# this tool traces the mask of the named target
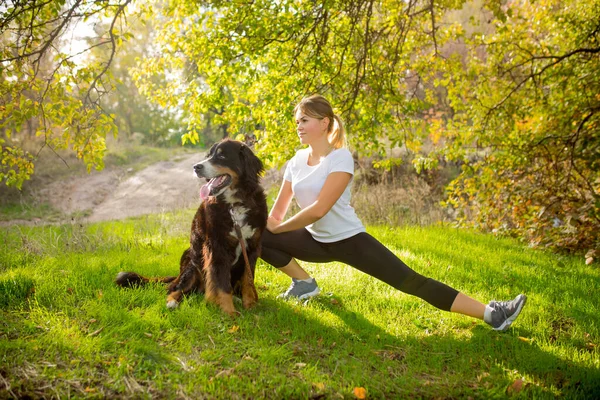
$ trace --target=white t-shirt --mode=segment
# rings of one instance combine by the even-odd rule
[[[301,209],[314,203],[321,191],[328,175],[333,172],[347,172],[354,176],[354,161],[349,150],[345,148],[336,149],[331,152],[317,165],[312,166],[308,165],[309,147],[298,151],[288,163],[283,178],[291,183],[293,192]],[[366,231],[362,223],[357,216],[353,208],[350,204],[352,178],[343,193],[327,214],[317,221],[306,227],[316,241],[327,243],[336,242]]]

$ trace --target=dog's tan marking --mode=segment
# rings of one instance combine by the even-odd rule
[[[217,289],[215,294],[213,291],[210,296],[207,292],[207,300],[214,303],[220,307],[223,311],[233,317],[239,314],[235,309],[233,302],[233,296],[231,293],[227,293],[221,290]]]
[[[246,309],[253,307],[258,302],[258,297],[257,292],[253,280],[248,271],[245,271],[242,280],[242,286],[241,290],[242,294],[242,306]]]

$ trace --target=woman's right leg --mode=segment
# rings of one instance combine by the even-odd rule
[[[296,230],[279,234],[274,234],[267,230],[264,231],[261,240],[262,247],[261,258],[273,266],[280,269],[287,266],[293,258],[305,261],[321,263],[333,261],[326,248],[314,239],[310,233],[305,229]]]
[[[305,229],[298,230],[279,234],[274,234],[268,231],[264,232],[262,238],[262,251],[261,258],[278,269],[285,273],[292,278],[292,283],[285,293],[280,296],[284,297],[294,297],[300,299],[311,297],[317,295],[320,291],[315,280],[299,265],[295,258],[311,262],[326,262],[333,261],[323,246],[313,239],[309,232]]]
[[[283,272],[290,277],[299,280],[306,280],[312,278],[299,264],[293,257],[290,262],[285,266],[278,269]]]

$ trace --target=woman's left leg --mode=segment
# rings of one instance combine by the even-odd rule
[[[527,297],[521,294],[511,301],[498,302],[493,301],[486,305],[470,297],[443,283],[419,274],[410,268],[381,243],[367,233],[361,233],[350,238],[330,245],[329,250],[337,259],[387,283],[396,288],[408,294],[414,295],[443,310],[450,311],[482,319],[496,330],[506,330],[517,317],[525,304]]]
[[[486,305],[472,298],[461,292],[459,292],[451,306],[450,311],[458,313],[480,319],[484,320],[484,314]]]
[[[330,253],[338,260],[354,267],[388,284],[405,293],[419,297],[436,307],[449,312],[460,292],[436,280],[423,276],[410,268],[392,252],[368,233],[359,233],[353,237],[328,245]],[[460,309],[462,303],[462,297],[458,304]]]

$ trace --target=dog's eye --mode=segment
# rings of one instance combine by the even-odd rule
[[[225,159],[226,157],[221,153],[217,155],[216,158],[219,159]]]

